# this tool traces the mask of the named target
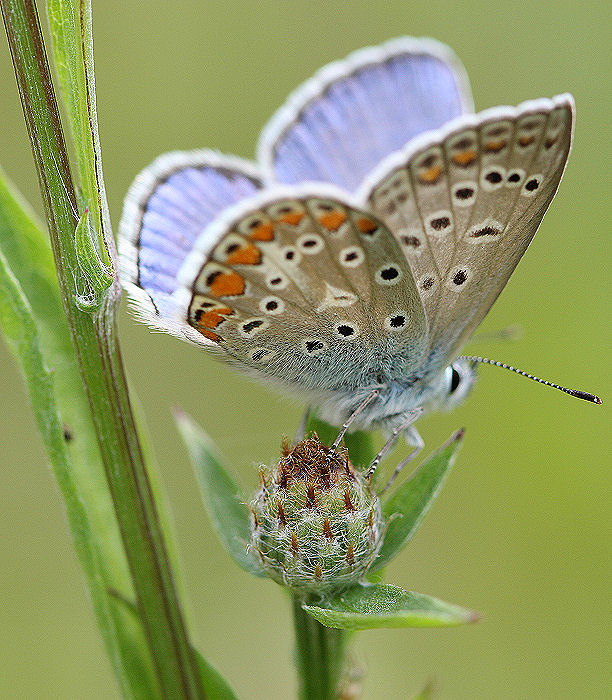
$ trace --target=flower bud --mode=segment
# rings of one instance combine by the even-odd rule
[[[310,438],[300,441],[292,448],[285,446],[279,463],[272,468],[260,467],[261,488],[251,505],[253,516],[251,545],[258,553],[266,571],[271,578],[303,595],[337,593],[363,578],[376,556],[382,541],[383,521],[379,501],[370,484],[350,463],[345,447],[334,450],[323,445],[315,433]]]

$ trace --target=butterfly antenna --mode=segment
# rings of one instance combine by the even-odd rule
[[[379,389],[373,389],[349,417],[342,427],[339,433],[331,447],[330,452],[336,451],[345,434],[350,426],[358,415],[379,395]]]
[[[478,356],[462,356],[458,359],[463,359],[473,363],[473,365],[480,364],[486,364],[500,367],[513,372],[542,384],[555,388],[565,393],[580,399],[586,400],[596,404],[602,404],[602,399],[591,393],[579,390],[570,389],[548,381],[539,378],[526,372],[507,364],[501,362]]]

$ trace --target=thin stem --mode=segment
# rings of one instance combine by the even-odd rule
[[[96,316],[85,312],[76,305],[76,300],[86,285],[79,268],[74,245],[74,233],[78,219],[77,200],[34,0],[0,0],[23,108],[36,164],[57,269],[62,300],[70,329],[78,365],[90,408],[113,502],[135,589],[138,607],[163,696],[170,698],[203,698],[196,660],[188,638],[170,566],[163,535],[134,421],[115,331],[115,307],[119,294],[117,281]]]
[[[337,698],[344,662],[344,656],[348,635],[347,631],[325,627],[302,609],[302,601],[294,596],[293,601],[294,622],[296,642],[296,658],[298,667],[300,700],[333,700]]]

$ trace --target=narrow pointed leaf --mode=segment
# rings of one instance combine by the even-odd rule
[[[104,544],[94,528],[100,516],[95,507],[101,505],[98,494],[94,495],[81,482],[73,460],[78,458],[79,452],[70,453],[66,443],[54,385],[58,375],[49,371],[43,357],[38,323],[16,277],[12,273],[0,247],[0,329],[8,346],[18,362],[27,385],[35,418],[49,458],[65,500],[68,519],[79,559],[87,576],[93,603],[106,644],[126,697],[158,697],[157,691],[151,683],[151,670],[142,635],[122,613],[109,604],[107,589],[110,583],[129,586],[129,581],[113,555],[121,555],[110,527],[105,528]],[[77,429],[76,439],[82,441],[86,435]],[[96,463],[90,462],[88,468],[94,468]],[[4,210],[0,207],[0,222]],[[64,375],[60,370],[60,383]]]
[[[216,668],[206,661],[199,651],[195,648],[192,649],[195,656],[198,669],[207,700],[239,700],[225,679]],[[111,591],[111,595],[120,606],[129,612],[129,613],[135,620],[140,621],[140,616],[136,605],[130,600],[115,591]]]
[[[462,430],[454,434],[448,442],[426,460],[409,480],[400,485],[383,505],[383,512],[389,524],[378,556],[369,572],[376,571],[387,565],[403,548],[415,533],[439,492],[456,458],[463,434]]]
[[[97,250],[96,256],[106,268],[111,269],[111,260],[107,249],[111,232],[102,168],[101,154],[98,131],[94,67],[91,1],[73,0],[47,0],[47,10],[53,43],[55,62],[63,100],[74,143],[82,194],[91,217],[92,229],[96,234],[92,240]]]
[[[425,687],[416,695],[411,700],[431,700],[434,696],[434,681],[429,681]]]
[[[177,425],[188,450],[200,487],[203,501],[213,526],[224,547],[236,564],[249,573],[264,577],[265,573],[253,555],[247,548],[250,537],[250,515],[243,496],[232,478],[222,465],[216,449],[210,439],[191,417],[181,411],[177,411],[175,415]]]
[[[396,586],[388,584],[361,584],[318,606],[304,604],[302,608],[323,625],[340,629],[357,630],[379,628],[422,627],[443,627],[454,626],[477,621],[478,615],[472,611],[427,595],[406,591]]]
[[[207,700],[238,700],[237,696],[224,678],[217,669],[207,662],[196,648],[194,651],[203,687],[206,694]]]
[[[68,321],[73,348],[70,353],[45,354],[45,362],[67,381],[70,366],[83,376],[76,386],[77,393],[87,392],[87,409],[76,412],[81,396],[72,401],[73,409],[63,401],[72,399],[58,388],[57,397],[62,396],[62,417],[74,437],[75,448],[96,452],[91,464],[74,462],[78,467],[78,494],[102,527],[94,529],[98,545],[105,549],[105,540],[120,535],[118,555],[129,560],[126,585],[116,586],[123,591],[134,585],[146,632],[146,647],[135,644],[154,659],[155,673],[147,672],[153,684],[156,676],[164,694],[173,697],[186,691],[192,697],[202,697],[195,659],[192,655],[159,520],[129,400],[127,385],[115,333],[115,310],[119,289],[117,281],[105,296],[103,308],[96,314],[85,313],[75,301],[87,284],[76,257],[74,236],[81,199],[76,192],[35,2],[18,0],[0,0],[16,77],[39,180],[56,265],[63,308]],[[91,43],[91,3],[87,0],[67,0],[58,10],[61,22],[66,18],[62,11],[71,1],[75,34],[69,41],[87,47],[86,86],[79,85],[80,95],[86,94],[88,130],[97,131]],[[94,153],[96,173],[90,180],[86,172],[81,183],[83,193],[95,189],[93,196],[84,196],[108,245],[113,248],[108,216],[98,217],[100,210],[107,214],[99,148]],[[117,671],[126,696],[149,697],[122,683],[125,677],[130,684],[133,672],[138,685],[143,671],[125,658]],[[98,560],[109,574],[112,562],[102,556]],[[86,431],[77,431],[74,424],[92,420]],[[100,506],[109,496],[113,507],[102,512]],[[94,427],[95,442],[85,438]],[[106,619],[100,623],[108,639]],[[81,143],[76,142],[75,151],[79,156]],[[100,457],[104,470],[97,473]],[[64,56],[58,56],[60,71]],[[118,660],[113,648],[113,661]]]

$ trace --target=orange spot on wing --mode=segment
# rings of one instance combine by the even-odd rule
[[[206,329],[198,328],[199,332],[205,337],[210,340],[217,343],[221,342],[222,340],[221,336],[220,336],[213,332]]]
[[[490,152],[498,152],[506,146],[507,142],[505,139],[499,139],[497,140],[490,141],[484,144],[485,151]]]
[[[469,165],[477,159],[477,153],[473,150],[467,150],[457,153],[453,156],[453,160],[455,164],[464,167]]]
[[[439,179],[442,174],[442,168],[436,165],[431,167],[419,174],[419,180],[426,184],[434,184]]]
[[[261,251],[255,246],[249,243],[245,246],[234,251],[226,257],[226,262],[231,265],[255,265],[261,263]]]
[[[335,210],[330,212],[319,217],[319,223],[324,227],[331,231],[335,231],[339,229],[342,224],[347,220],[347,216],[345,213],[338,210]]]
[[[379,227],[375,222],[368,218],[363,217],[363,218],[358,219],[357,224],[358,229],[364,234],[368,234],[373,232]]]
[[[300,212],[290,212],[285,214],[284,214],[278,219],[280,223],[285,223],[291,225],[296,225],[300,223],[304,216],[304,213]]]
[[[270,241],[274,239],[274,227],[273,223],[269,222],[262,222],[251,230],[249,236],[252,240],[261,241]]]
[[[531,144],[535,141],[535,136],[523,136],[519,138],[519,142],[521,146],[525,147]]]
[[[245,290],[245,280],[237,272],[231,271],[226,273],[221,273],[216,275],[210,286],[210,290],[211,294],[217,297],[226,296],[233,296],[242,295]]]
[[[225,320],[224,316],[234,313],[233,312],[232,308],[223,307],[219,308],[216,308],[200,314],[197,319],[198,326],[206,328],[216,328],[221,322]]]

